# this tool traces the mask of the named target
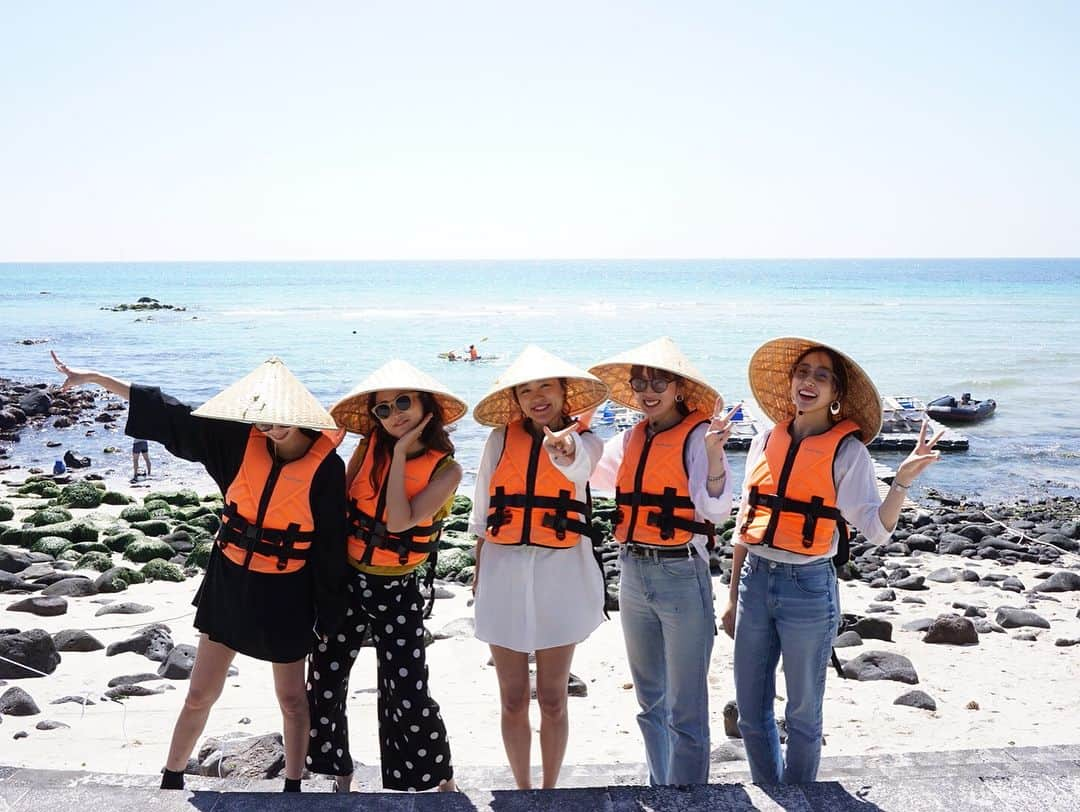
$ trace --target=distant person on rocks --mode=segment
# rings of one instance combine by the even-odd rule
[[[725,632],[734,638],[734,675],[739,724],[753,781],[760,784],[803,783],[816,781],[823,733],[823,702],[827,668],[840,617],[836,565],[847,561],[847,524],[853,525],[873,546],[888,543],[910,485],[939,455],[933,449],[941,434],[927,441],[927,423],[922,423],[917,446],[899,467],[884,502],[879,496],[872,460],[865,446],[878,434],[882,420],[881,398],[868,376],[851,358],[828,346],[803,338],[778,338],[763,345],[751,357],[749,373],[752,392],[762,410],[777,425],[754,439],[747,454],[742,500],[737,520],[729,600],[721,619]],[[786,686],[787,752],[782,753],[774,711],[776,668],[781,656]]]
[[[469,357],[469,361],[477,361],[480,357],[478,351],[474,344],[470,344],[468,349]]]
[[[455,790],[449,741],[439,705],[431,696],[424,635],[425,604],[420,583],[433,587],[441,523],[450,510],[462,473],[445,427],[464,416],[468,406],[431,377],[403,361],[394,360],[377,369],[330,410],[339,426],[363,436],[347,467],[346,482],[349,515],[347,553],[350,569],[345,620],[338,634],[325,637],[312,653],[308,678],[311,725],[307,764],[311,771],[335,776],[335,792],[351,790],[353,767],[347,712],[350,672],[369,634],[374,646],[378,683],[377,726],[383,787],[398,791]],[[426,579],[416,570],[427,563]]]
[[[193,624],[201,633],[187,695],[174,729],[161,785],[162,789],[182,789],[185,767],[214,704],[220,696],[235,652],[272,663],[275,690],[283,717],[285,760],[285,791],[299,791],[310,731],[304,671],[305,659],[319,635],[333,634],[344,615],[345,551],[344,464],[335,451],[343,436],[328,413],[276,357],[194,410],[152,387],[130,384],[96,371],[71,369],[52,353],[57,370],[65,376],[63,388],[94,383],[130,401],[126,433],[162,443],[173,455],[202,464],[224,494],[226,506],[203,581],[192,603],[197,607]]]
[[[151,475],[151,464],[149,456],[149,452],[148,441],[144,439],[134,439],[132,446],[133,481],[137,480],[140,476],[139,463],[139,455],[141,454],[145,463],[146,473],[147,478]]]
[[[614,535],[619,544],[619,613],[639,710],[637,719],[644,742],[651,784],[681,786],[708,783],[710,756],[708,671],[716,630],[709,552],[714,544],[715,525],[731,515],[732,489],[724,447],[731,430],[722,400],[671,339],[664,337],[611,358],[590,369],[610,387],[612,401],[644,414],[642,421],[607,442],[592,484],[605,490],[615,490],[617,511]]]
[[[568,682],[575,646],[584,641],[603,620],[604,594],[603,573],[593,555],[587,482],[602,453],[602,442],[573,416],[590,411],[605,399],[608,389],[594,376],[532,345],[516,359],[472,411],[479,424],[494,427],[485,444],[477,473],[470,531],[478,537],[474,580],[476,637],[490,645],[499,686],[503,745],[518,789],[531,789],[530,654],[535,652],[535,690],[540,712],[540,742],[543,789],[556,787],[568,740]]]

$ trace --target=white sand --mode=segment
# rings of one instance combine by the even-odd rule
[[[920,677],[920,685],[839,680],[830,667],[826,700],[826,756],[991,747],[1080,743],[1076,711],[1080,669],[1080,647],[1054,647],[1057,637],[1080,637],[1080,593],[1059,593],[1033,607],[1053,624],[1034,643],[1011,639],[1015,632],[982,634],[978,646],[962,647],[924,644],[920,634],[899,630],[907,620],[947,612],[953,600],[984,602],[991,621],[997,606],[1024,606],[1023,596],[961,582],[948,585],[930,583],[931,590],[911,593],[897,590],[896,615],[883,615],[894,624],[894,642],[867,641],[863,647],[840,649],[844,659],[872,649],[900,652],[911,659]],[[121,703],[100,700],[110,677],[156,671],[159,664],[131,652],[112,657],[99,652],[63,654],[58,670],[48,678],[7,680],[29,691],[43,711],[38,717],[3,717],[0,735],[7,742],[0,761],[14,766],[150,774],[159,771],[187,683],[159,681],[173,689],[157,696],[127,698]],[[589,697],[570,699],[571,732],[565,764],[639,764],[645,759],[635,719],[636,707],[617,614],[579,647],[572,670],[588,684]],[[485,645],[472,638],[436,641],[428,650],[432,693],[442,706],[457,766],[503,765],[496,678]],[[25,596],[0,595],[0,627],[88,630],[107,646],[151,622],[167,622],[176,643],[196,643],[190,602],[199,578],[180,584],[161,582],[134,586],[119,594],[69,600],[68,614],[51,618],[7,612],[5,607]],[[237,656],[238,676],[230,679],[209,720],[207,736],[236,731],[257,734],[281,729],[268,664]],[[354,757],[365,765],[378,763],[374,650],[364,650],[353,672],[350,716]],[[710,708],[714,747],[728,742],[723,731],[722,708],[732,696],[731,641],[722,634],[716,641],[710,678]],[[1041,567],[1026,564],[1006,569],[995,564],[934,555],[903,559],[912,570],[926,574],[941,566],[963,566],[982,572],[1008,571],[1032,588]],[[470,615],[468,588],[451,585],[455,598],[438,601],[429,628],[436,631],[453,620]],[[878,591],[860,583],[841,583],[843,610],[862,613]],[[134,601],[155,607],[149,614],[93,616],[103,600]],[[916,687],[934,696],[939,708],[933,713],[892,704],[896,697]],[[98,704],[84,708],[76,704],[50,705],[51,700],[70,694],[86,694]],[[63,722],[71,728],[39,732],[33,726],[43,718]],[[108,481],[110,488],[145,496],[118,479]],[[927,606],[900,603],[907,594],[924,598]],[[718,611],[727,589],[717,580]],[[14,732],[26,730],[30,737],[12,742]],[[181,484],[152,481],[154,489]],[[208,481],[195,485],[200,492],[211,490]]]

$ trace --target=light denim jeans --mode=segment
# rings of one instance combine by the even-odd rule
[[[835,569],[830,559],[803,565],[774,562],[749,552],[740,573],[734,647],[734,671],[739,727],[755,784],[804,783],[816,781],[820,757],[823,722],[822,710],[828,661],[840,617]],[[776,667],[783,656],[787,701],[785,716],[788,736],[786,764],[782,753],[774,712]]]
[[[708,563],[698,557],[683,559],[639,558],[629,554],[624,545],[620,553],[620,577],[619,610],[636,696],[641,710],[637,717],[645,744],[651,784],[656,785],[679,785],[702,784],[708,781],[710,746],[707,676],[715,634],[713,595]]]

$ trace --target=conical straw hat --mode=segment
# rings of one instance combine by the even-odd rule
[[[702,375],[690,362],[670,337],[663,337],[612,357],[590,368],[590,372],[596,375],[609,386],[611,399],[622,405],[634,410],[641,410],[629,382],[632,366],[641,366],[665,371],[680,376],[683,380],[680,391],[688,407],[711,413],[718,397],[718,392],[706,383]]]
[[[532,381],[550,378],[566,378],[566,409],[570,415],[578,415],[594,408],[606,399],[608,392],[606,385],[593,375],[533,345],[529,345],[499,377],[489,392],[473,409],[473,415],[477,422],[492,427],[505,425],[523,416],[513,392],[515,386]]]
[[[882,418],[881,400],[876,388],[864,370],[848,356],[829,346],[810,339],[795,337],[784,337],[771,340],[757,349],[749,362],[749,382],[754,397],[767,416],[776,423],[793,418],[796,411],[791,395],[791,373],[796,360],[812,347],[826,347],[836,353],[844,361],[847,380],[847,390],[841,400],[841,408],[837,419],[851,418],[860,426],[860,437],[868,445],[880,431]]]
[[[277,357],[271,357],[249,374],[206,402],[192,413],[197,416],[247,423],[269,423],[321,430],[333,430],[337,428],[332,417],[318,401]]]
[[[368,396],[373,392],[385,390],[401,390],[426,392],[431,394],[441,407],[445,425],[449,425],[464,416],[468,408],[465,402],[451,393],[443,384],[403,360],[392,360],[373,372],[331,408],[330,413],[338,425],[346,429],[367,436],[372,432],[376,419],[368,408]]]

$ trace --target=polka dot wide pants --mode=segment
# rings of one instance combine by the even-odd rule
[[[349,607],[339,632],[326,643],[318,643],[309,661],[307,685],[312,727],[307,762],[310,771],[332,775],[347,775],[353,772],[353,760],[349,749],[347,707],[349,674],[369,626],[377,655],[378,721],[383,787],[395,790],[426,790],[453,776],[449,744],[438,704],[429,696],[422,613],[424,604],[416,574],[385,576],[357,573],[349,585]]]

